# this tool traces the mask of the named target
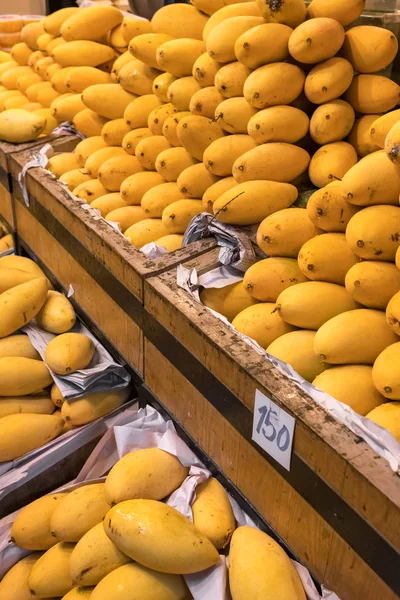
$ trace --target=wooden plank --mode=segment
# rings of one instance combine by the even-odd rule
[[[367,564],[358,559],[357,564],[358,568],[357,579],[363,582],[362,593],[357,593],[357,586],[350,571],[345,578],[341,574],[351,549],[346,550],[346,556],[335,550],[338,544],[348,548],[346,544],[320,516],[260,455],[212,406],[207,400],[149,341],[145,339],[145,374],[146,382],[153,392],[224,473],[241,491],[299,558],[321,581],[332,589],[344,600],[354,600],[359,598],[365,600],[394,600],[395,596],[374,573]]]

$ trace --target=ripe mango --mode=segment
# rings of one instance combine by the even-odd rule
[[[51,531],[50,522],[52,514],[61,501],[67,495],[64,493],[55,493],[41,497],[25,506],[16,516],[13,522],[10,533],[10,537],[17,546],[26,550],[47,550],[57,543],[56,538],[51,535]]]
[[[231,284],[220,288],[204,288],[200,293],[200,300],[203,305],[212,310],[221,314],[223,314],[224,302],[229,292],[234,288],[235,284]],[[243,285],[243,281],[239,283]]]
[[[55,72],[51,77],[50,81],[51,85],[55,90],[61,94],[65,94],[71,91],[67,85],[67,78],[70,73],[76,68],[70,66],[69,67],[61,68],[55,71]]]
[[[365,260],[394,261],[400,238],[400,208],[395,206],[381,205],[366,207],[351,218],[347,226],[346,233],[346,240],[349,247],[356,255]]]
[[[55,62],[63,67],[74,66],[89,66],[96,67],[114,58],[114,50],[108,46],[92,41],[70,41],[54,48],[51,55]]]
[[[288,43],[290,36],[293,31],[292,28],[280,23],[265,23],[250,29],[242,34],[236,41],[234,49],[237,60],[246,66],[251,69],[256,69],[266,64],[283,61],[289,56]]]
[[[194,93],[190,101],[189,107],[190,113],[207,117],[214,120],[215,112],[218,106],[224,99],[214,85],[207,88],[202,88]]]
[[[201,40],[204,27],[207,22],[207,16],[195,9],[193,6],[184,4],[184,6],[166,5],[159,9],[153,16],[151,22],[153,31],[157,33],[164,33],[177,38],[184,37],[188,37]]]
[[[308,200],[306,209],[309,217],[316,227],[326,232],[345,232],[347,225],[351,218],[360,208],[350,204],[343,195],[340,181],[334,181],[326,186],[321,188],[313,193]]]
[[[345,32],[343,26],[337,21],[331,18],[319,17],[304,22],[296,28],[289,40],[289,52],[294,59],[302,63],[311,64],[319,63],[332,57],[339,51],[343,44],[345,39]]]
[[[141,200],[141,206],[145,214],[145,218],[162,218],[163,210],[170,204],[184,198],[176,182],[169,182],[167,183],[162,183],[151,188],[144,193]]]
[[[165,248],[168,252],[172,252],[177,250],[181,248],[183,240],[183,235],[177,234],[168,234],[170,235],[163,236],[155,241],[156,244]]]
[[[357,20],[365,8],[365,0],[313,0],[308,7],[308,18],[327,17],[334,19],[340,23],[345,27]]]
[[[366,156],[349,170],[343,178],[341,187],[344,197],[351,203],[360,206],[366,206],[382,204],[390,204],[397,205],[400,192],[400,175],[399,171],[393,163],[389,160],[384,151],[378,151]]]
[[[342,51],[345,58],[350,61],[355,71],[359,73],[376,73],[386,68],[396,57],[398,50],[398,42],[396,37],[390,30],[379,27],[365,25],[351,28],[347,31]]]
[[[23,143],[35,140],[44,130],[46,126],[46,119],[43,117],[19,108],[6,110],[0,114],[0,139],[7,142],[14,143]]]
[[[95,150],[90,154],[85,163],[84,170],[93,178],[97,178],[99,170],[102,164],[106,161],[117,156],[125,156],[126,154],[124,150],[120,147],[114,147],[107,146]]]
[[[0,419],[0,462],[11,461],[24,455],[50,442],[61,434],[64,423],[63,419],[55,415],[43,414],[23,413],[21,414],[13,414],[5,416]],[[28,361],[31,359],[19,359],[19,366],[23,368],[24,364],[20,361]],[[1,359],[0,362],[7,360],[18,360],[16,359]],[[39,361],[31,361],[40,364]]]
[[[173,76],[180,77],[191,75],[194,63],[199,56],[204,53],[205,47],[202,41],[187,37],[183,38],[173,39],[162,44],[157,48],[156,56],[157,68],[172,74]]]
[[[140,205],[143,195],[148,191],[166,182],[159,173],[151,171],[143,171],[130,176],[121,184],[120,192],[122,197],[128,205]]]
[[[167,181],[172,182],[176,182],[180,174],[187,168],[197,163],[197,161],[190,155],[188,151],[181,147],[180,147],[166,149],[159,153],[155,162],[155,167],[158,173]]]
[[[400,400],[400,385],[398,371],[396,367],[396,363],[399,357],[400,349],[400,341],[385,348],[377,358],[373,366],[372,375],[374,384],[379,392],[388,399],[393,400]],[[395,429],[398,430],[398,419],[389,408],[388,413],[392,413],[393,424],[395,424]],[[393,432],[392,428],[374,418],[373,420],[379,424],[386,427]],[[394,433],[396,439],[399,439],[400,435]],[[387,423],[390,423],[389,418]]]
[[[305,74],[300,68],[292,64],[282,62],[278,63],[271,63],[257,69],[248,76],[244,85],[243,95],[250,104],[256,108],[266,108],[270,106],[283,105],[289,104],[295,100],[303,90],[305,79]]]
[[[310,125],[310,134],[312,138],[317,144],[322,145],[328,144],[342,140],[349,135],[353,127],[355,120],[355,114],[353,109],[350,104],[342,100],[334,100],[318,107],[314,112],[311,118]]]
[[[165,226],[161,219],[145,219],[133,225],[126,230],[124,234],[132,244],[134,246],[138,249],[151,242],[153,242],[157,239],[170,233],[170,232]]]
[[[375,115],[376,119],[371,126],[370,135],[372,143],[383,149],[385,146],[385,141],[388,134],[390,130],[400,119],[400,108],[383,115]]]
[[[256,0],[257,4],[262,15],[267,22],[282,23],[294,28],[298,26],[306,20],[306,8],[303,0],[284,0],[278,4],[269,0]]]
[[[372,376],[373,367],[366,365],[346,365],[331,368],[325,371],[316,377],[312,383],[316,387],[325,392],[337,400],[349,406],[356,412],[364,416],[372,410],[384,402],[384,398],[374,386]]]
[[[390,300],[387,306],[386,311],[386,316],[387,322],[389,326],[396,334],[400,335],[400,295],[397,291]]]
[[[216,200],[223,194],[237,185],[236,180],[232,177],[226,177],[221,179],[217,182],[209,187],[203,194],[202,199],[203,206],[207,212],[213,213],[213,205]]]
[[[46,347],[45,355],[46,363],[51,370],[58,374],[63,375],[69,374],[79,370],[85,369],[90,363],[95,353],[95,347],[92,340],[87,335],[76,333],[64,333],[52,339]]]
[[[182,199],[169,204],[164,210],[162,216],[162,222],[169,233],[173,233],[184,234],[192,218],[201,213],[203,208],[201,200],[197,199]]]
[[[123,232],[127,230],[130,226],[146,218],[146,214],[141,206],[127,206],[125,207],[117,208],[106,214],[105,219],[111,222],[118,223],[121,231]]]
[[[172,82],[168,89],[167,95],[168,101],[174,106],[177,111],[185,111],[189,109],[191,99],[194,94],[201,89],[201,87],[193,76],[179,78]]]
[[[345,94],[345,100],[351,104],[355,111],[365,114],[383,113],[391,110],[400,102],[400,86],[388,78],[379,75],[361,74],[354,77],[352,82]]]
[[[309,178],[316,187],[321,188],[335,180],[341,180],[348,171],[359,161],[355,150],[352,145],[346,142],[341,141],[323,145],[319,148],[312,157],[309,166]]]
[[[235,161],[246,152],[256,147],[255,141],[249,135],[243,135],[237,134],[220,138],[211,143],[205,151],[203,155],[203,162],[207,170],[215,175],[222,176],[229,176],[232,172],[232,168]]]
[[[76,314],[69,300],[62,294],[58,292],[50,290],[47,295],[47,298],[42,308],[36,316],[36,322],[40,328],[51,333],[58,334],[67,332],[73,327],[76,321]]]
[[[173,574],[177,573],[188,574],[204,570],[214,565],[219,559],[219,554],[210,541],[196,529],[194,525],[178,511],[162,502],[137,499],[124,502],[119,504],[108,511],[104,523],[106,534],[117,546],[120,550],[141,564],[160,572]],[[141,531],[140,540],[132,534],[137,528],[140,523]]]
[[[114,62],[111,71],[111,76],[114,77],[118,77],[120,71],[122,67],[131,62],[135,60],[133,56],[131,55],[129,51],[124,51]]]
[[[198,163],[187,168],[181,172],[177,179],[178,188],[182,195],[187,198],[201,198],[208,188],[220,179],[208,171],[205,167],[203,163]]]
[[[73,69],[67,76],[65,80],[68,89],[76,93],[81,93],[88,87],[92,85],[111,83],[111,79],[109,74],[97,68],[89,66],[81,66]]]
[[[87,7],[83,10],[75,12],[61,25],[60,32],[63,38],[68,42],[76,40],[89,40],[96,41],[123,21],[123,15],[118,8],[110,6],[97,5]]]
[[[310,159],[308,152],[297,146],[285,143],[269,143],[258,146],[247,152],[235,161],[233,166],[232,173],[238,183],[260,179],[288,183],[294,180],[307,169]]]
[[[136,145],[135,156],[143,167],[148,170],[153,171],[155,170],[156,161],[159,153],[171,147],[167,140],[161,135],[155,135],[153,136],[144,138]]]
[[[306,210],[301,208],[288,208],[275,212],[268,216],[261,222],[257,232],[257,244],[266,255],[293,258],[297,258],[299,252],[304,243],[316,235],[315,227],[308,215]]]
[[[207,118],[195,115],[182,118],[177,125],[177,136],[181,144],[191,155],[194,158],[201,161],[205,150],[212,142],[221,137],[223,137],[224,133],[220,126],[214,122],[210,122]]]
[[[162,33],[147,33],[136,36],[129,42],[129,52],[138,60],[155,69],[160,69],[157,60],[157,49],[164,43],[174,39],[173,36]]]
[[[311,281],[307,281],[287,288],[279,294],[276,303],[281,316],[285,322],[302,329],[308,329],[317,330],[327,321],[339,314],[357,308],[357,304],[343,286],[325,282]]]
[[[126,108],[124,114],[124,119],[129,129],[135,129],[145,127],[147,127],[150,113],[162,104],[158,97],[153,94],[145,94],[147,95],[140,96],[133,100]]]
[[[197,486],[195,492],[196,496],[192,506],[193,520],[195,527],[211,541],[217,550],[225,548],[229,543],[232,535],[236,527],[236,520],[227,494],[224,488],[215,478],[212,477]]]
[[[26,90],[32,85],[36,83],[42,82],[42,80],[40,76],[35,73],[31,72],[30,74],[19,77],[17,83],[17,88],[21,93],[25,93]]]
[[[126,153],[130,155],[135,155],[136,147],[141,140],[146,137],[150,137],[153,135],[151,131],[148,127],[142,127],[144,128],[139,128],[131,131],[125,135],[122,141],[122,146]]]
[[[372,141],[371,128],[380,115],[365,115],[356,120],[350,133],[347,141],[352,144],[356,151],[359,158],[362,158],[381,149],[380,147]]]
[[[238,16],[229,18],[212,28],[207,38],[206,45],[206,49],[210,56],[218,62],[223,64],[232,62],[236,60],[235,51],[235,44],[238,38],[245,32],[253,27],[260,25],[264,22],[263,18],[258,16]]]
[[[136,59],[129,62],[122,67],[119,71],[117,80],[123,89],[136,95],[152,94],[153,81],[160,75],[161,72],[141,61]]]
[[[109,505],[113,506],[121,502],[138,498],[145,499],[161,500],[167,497],[180,486],[188,475],[188,468],[184,466],[177,457],[158,448],[146,448],[130,452],[122,457],[113,467],[106,478],[105,487],[105,496]]]
[[[221,304],[218,311],[223,315],[231,322],[241,311],[258,303],[258,301],[250,295],[243,283],[243,280],[224,289],[229,291],[221,298]],[[202,302],[206,304],[203,297],[201,297]]]
[[[16,66],[16,67],[8,70],[0,76],[0,84],[10,90],[17,90],[17,81],[20,76],[25,76],[30,74],[33,72],[29,66]]]
[[[109,119],[123,118],[125,110],[130,102],[136,97],[117,84],[99,84],[90,86],[83,91],[82,96],[82,101],[87,107],[100,115]]]
[[[20,66],[27,65],[32,51],[23,41],[14,45],[11,50],[10,54],[12,59],[20,65]]]
[[[198,57],[195,62],[192,69],[192,75],[201,86],[202,87],[208,87],[214,85],[215,76],[219,69],[222,65],[215,60],[206,52]]]
[[[216,26],[217,26],[225,21],[229,18],[241,16],[251,16],[260,17],[260,10],[255,2],[247,2],[233,3],[229,0],[227,2],[223,1],[219,4],[213,0],[208,8],[204,11],[204,4],[205,0],[196,0],[197,9],[211,15],[205,25],[203,32],[203,39],[206,43],[210,33]],[[210,12],[209,8],[213,8]]]
[[[57,384],[53,384],[50,391],[50,396],[53,403],[57,408],[61,407],[65,400],[61,394],[60,390],[59,389],[56,385]]]
[[[99,211],[102,217],[105,217],[110,211],[114,210],[128,206],[128,205],[122,197],[119,192],[115,192],[107,193],[106,189],[106,194],[97,198],[91,202],[91,206]]]
[[[115,156],[108,159],[102,163],[98,171],[98,178],[104,187],[111,192],[119,191],[122,182],[129,176],[139,172],[143,171],[143,168],[138,160],[135,156],[125,155],[120,156]]]
[[[4,398],[0,398],[0,418],[8,415],[25,413],[38,414],[44,414],[51,415],[54,411],[55,408],[53,403],[46,393],[39,394],[32,396],[25,397],[27,396]]]
[[[166,120],[177,113],[177,109],[172,104],[168,102],[152,110],[148,117],[147,125],[150,130],[154,135],[161,136],[163,132],[163,126]]]
[[[339,314],[322,325],[315,336],[314,350],[321,359],[330,364],[368,364],[372,365],[380,353],[388,346],[395,343],[398,339],[394,333],[387,325],[384,312],[371,309],[356,309]]]
[[[71,402],[66,401],[62,405],[61,414],[66,423],[76,426],[84,425],[108,414],[123,404],[130,396],[130,387],[126,388],[103,392],[93,392],[85,395]]]
[[[251,70],[239,62],[232,62],[221,67],[216,74],[214,82],[215,86],[220,94],[225,98],[230,98],[239,96],[243,96],[244,85],[251,72]]]
[[[69,572],[69,562],[74,546],[73,544],[63,543],[62,542],[57,544],[44,553],[35,564],[32,570],[28,581],[30,590],[35,597],[43,597],[64,596],[74,587]]]
[[[316,104],[323,104],[338,98],[344,94],[351,84],[353,79],[353,68],[350,62],[341,57],[334,57],[315,66],[307,75],[304,86],[304,90],[307,98],[312,102]]]
[[[157,96],[160,101],[167,103],[168,101],[168,97],[167,95],[168,89],[172,82],[176,80],[177,78],[169,73],[162,73],[153,80],[152,89],[153,94]]]
[[[28,336],[21,334],[16,334],[0,339],[0,357],[12,357],[14,356],[40,360],[40,356],[33,346]],[[1,275],[5,274],[4,269],[2,269]]]
[[[347,234],[339,233],[326,233],[312,238],[306,242],[300,250],[298,257],[298,262],[301,272],[307,277],[312,280],[329,282],[343,285],[345,280],[345,276],[348,271],[357,261],[357,257],[352,251],[352,247],[348,245],[347,238]]]
[[[306,279],[300,271],[296,260],[289,258],[277,258],[273,257],[259,261],[254,264],[246,271],[243,282],[245,287],[251,296],[262,302],[275,302],[283,290],[298,283],[306,281]]]
[[[400,158],[399,154],[400,150],[400,126],[398,122],[391,128],[386,138],[385,143],[385,150],[386,154],[391,161],[398,167],[400,164]]]
[[[28,600],[34,600],[34,597],[31,593],[28,583],[29,576],[34,565],[41,555],[40,553],[34,553],[23,558],[16,563],[4,576],[0,584],[0,592],[3,597],[9,598],[9,600],[17,600],[21,599]]]
[[[233,134],[249,133],[249,135],[253,135],[248,130],[248,125],[251,118],[257,113],[257,109],[253,108],[246,100],[243,96],[238,97],[229,98],[220,103],[217,107],[215,113],[215,119],[224,131]]]
[[[392,263],[375,261],[362,261],[351,268],[346,275],[345,281],[346,289],[356,301],[369,308],[385,310],[390,300],[400,288],[400,278],[398,269]]]
[[[51,103],[50,107],[52,114],[59,122],[66,121],[72,121],[75,115],[79,112],[85,109],[85,106],[81,99],[81,94],[66,94],[57,98]]]
[[[308,116],[302,111],[292,106],[274,106],[259,111],[250,118],[247,130],[249,134],[257,144],[261,144],[271,142],[278,142],[295,143],[302,139],[308,132],[310,122]]]
[[[126,123],[124,118],[118,118],[110,121],[103,126],[101,135],[107,146],[122,146],[122,142],[125,135],[131,131],[130,126]]]
[[[314,351],[314,344],[315,332],[307,330],[298,330],[286,334],[277,339],[268,346],[266,350],[268,354],[288,364],[302,377],[311,383],[325,368],[324,364]]]
[[[92,179],[79,185],[73,190],[73,194],[77,197],[86,200],[89,204],[98,198],[102,196],[107,194],[107,191],[98,179]]]
[[[399,442],[400,440],[400,402],[387,402],[376,408],[365,416],[382,427],[386,428]]]
[[[104,125],[107,121],[107,119],[101,116],[94,111],[89,109],[85,109],[74,116],[73,123],[74,127],[81,133],[87,137],[96,136],[100,136],[102,129]]]
[[[45,32],[54,36],[59,36],[61,27],[65,21],[79,10],[77,7],[68,7],[56,11],[47,16],[44,20],[43,25]]]
[[[0,329],[0,339],[12,334],[32,320],[38,313],[46,300],[48,287],[46,278],[40,277],[16,286],[0,294],[0,306],[2,317]]]

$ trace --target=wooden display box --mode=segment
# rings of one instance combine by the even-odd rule
[[[240,490],[322,583],[337,593],[342,600],[395,600],[400,590],[396,567],[400,545],[400,481],[387,462],[269,363],[227,326],[176,284],[176,269],[146,280],[144,297],[147,319],[145,330],[145,382],[149,388]],[[294,448],[290,472],[284,469],[251,440],[255,391],[261,390],[296,419]],[[200,274],[218,266],[218,251],[213,250],[197,259],[195,266]]]
[[[15,211],[18,227],[18,239],[21,246],[31,256],[43,262],[66,291],[72,285],[74,292],[74,298],[81,309],[88,314],[98,328],[121,353],[141,377],[144,371],[143,360],[143,289],[146,278],[170,269],[179,264],[202,254],[216,245],[212,239],[194,243],[185,248],[152,260],[134,248],[131,243],[104,221],[94,217],[85,210],[79,202],[74,201],[61,185],[41,168],[28,169],[26,182],[29,198],[29,208],[25,203],[17,178],[23,166],[29,158],[30,151],[15,154],[12,158],[11,171],[14,184]],[[80,140],[76,138],[67,140],[63,139],[52,144],[56,152],[71,151]]]

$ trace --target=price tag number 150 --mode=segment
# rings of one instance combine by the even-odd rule
[[[269,454],[286,469],[290,471],[290,464],[294,433],[295,419],[274,403],[273,401],[257,390],[255,400],[253,427],[253,433],[252,438],[256,442]]]

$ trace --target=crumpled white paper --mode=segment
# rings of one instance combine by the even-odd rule
[[[29,197],[26,186],[26,174],[29,169],[35,167],[40,167],[45,168],[49,159],[55,153],[51,145],[52,144],[46,144],[38,151],[33,153],[31,158],[23,167],[21,171],[18,175],[18,182],[20,186],[24,201],[27,207],[31,206],[30,205]]]
[[[148,258],[153,259],[158,258],[168,253],[167,249],[164,247],[155,243],[156,242],[151,242],[147,244],[140,248],[140,251],[145,254]]]
[[[82,140],[86,138],[86,136],[81,133],[75,128],[71,122],[66,121],[59,124],[52,132],[54,134],[72,135],[78,137]]]
[[[324,392],[316,388],[302,377],[287,364],[270,355],[252,339],[238,332],[224,316],[212,310],[208,309],[215,316],[221,320],[257,352],[263,356],[285,375],[321,405],[339,421],[344,424],[355,434],[362,438],[372,449],[389,462],[391,469],[399,474],[400,462],[400,444],[389,431],[357,413],[347,405],[340,402]],[[198,277],[196,270],[179,265],[177,272],[177,284],[190,294],[196,301],[200,303],[199,288],[221,288],[242,280],[242,274],[231,267],[222,266],[212,270]]]

